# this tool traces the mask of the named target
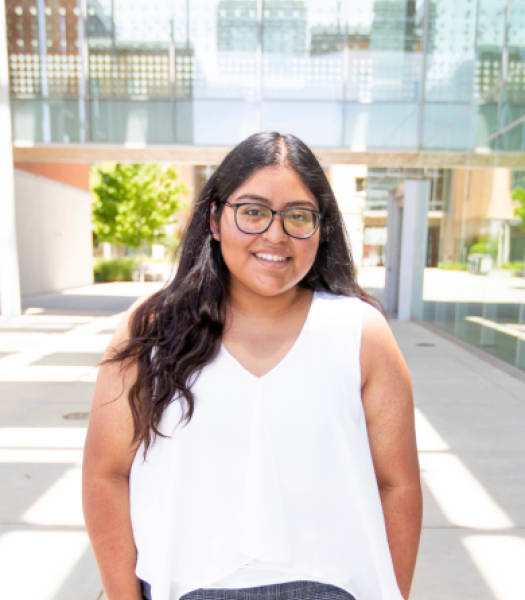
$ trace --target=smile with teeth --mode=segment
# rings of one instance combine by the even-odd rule
[[[287,258],[282,256],[263,253],[254,253],[255,257],[265,260],[270,261],[280,262],[284,262],[288,260]]]

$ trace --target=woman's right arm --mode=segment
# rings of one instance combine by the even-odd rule
[[[129,504],[129,472],[137,448],[132,446],[133,424],[127,398],[129,390],[136,376],[136,369],[132,367],[121,371],[119,362],[100,366],[95,389],[84,452],[83,469],[83,507],[86,526],[99,568],[107,600],[142,600],[139,581],[135,575],[136,551],[131,526]],[[129,317],[135,305],[119,326],[103,358],[109,358],[114,349],[121,346],[127,339]]]

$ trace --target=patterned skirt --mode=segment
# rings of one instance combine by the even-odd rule
[[[180,600],[356,600],[353,596],[346,591],[333,585],[309,581],[294,581],[285,583],[246,588],[228,589],[218,589],[210,588],[194,590],[183,595]],[[144,600],[151,600],[150,586],[142,581],[142,587]]]

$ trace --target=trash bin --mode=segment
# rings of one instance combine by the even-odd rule
[[[467,256],[468,272],[474,274],[488,274],[492,268],[493,264],[493,259],[492,255],[488,254],[471,254]]]

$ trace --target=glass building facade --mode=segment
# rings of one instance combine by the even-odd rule
[[[496,0],[228,0],[157,0],[154,6],[142,0],[7,0],[8,35],[14,138],[22,142],[120,142],[212,144],[234,144],[254,131],[272,128],[294,132],[311,145],[363,149],[495,150],[520,151],[523,141],[519,127],[497,141],[497,132],[523,116],[525,86],[522,33],[525,22],[525,2]]]
[[[12,119],[15,145],[85,144],[231,146],[255,131],[272,129],[294,133],[316,149],[369,154],[366,175],[351,183],[363,197],[364,257],[365,265],[382,268],[388,192],[406,178],[430,178],[431,189],[424,291],[424,321],[521,369],[525,369],[525,225],[517,213],[516,189],[525,185],[525,0],[191,0],[6,0]],[[209,165],[195,169],[200,181],[211,170]],[[414,157],[407,165],[394,155]]]

